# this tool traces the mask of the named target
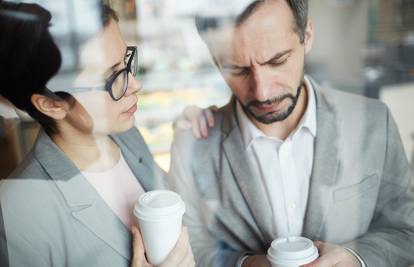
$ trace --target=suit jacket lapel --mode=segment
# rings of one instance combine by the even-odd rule
[[[131,256],[130,251],[131,236],[128,229],[124,225],[106,204],[78,169],[52,141],[44,132],[41,132],[36,145],[34,153],[39,162],[55,183],[63,196],[68,207],[71,211],[72,216],[79,221],[99,238],[125,258],[129,260]]]
[[[124,135],[132,135],[129,131],[123,134],[115,135],[111,136],[120,148],[125,160],[143,188],[144,188],[144,191],[148,191],[163,187],[163,182],[162,184],[163,176],[162,178],[163,173],[156,164],[153,160],[147,146],[137,130],[134,129],[130,131],[136,131],[137,135],[133,134],[133,140],[128,140],[128,136],[124,141],[122,137]],[[132,146],[135,149],[131,149]]]
[[[252,165],[245,150],[245,146],[243,142],[235,111],[235,99],[233,98],[226,108],[223,119],[222,130],[225,135],[223,142],[223,147],[225,155],[228,160],[235,177],[234,177],[239,187],[234,190],[240,190],[249,209],[260,231],[263,244],[267,243],[273,239],[274,234],[272,224],[272,212],[269,201],[266,197],[266,192],[262,183],[257,179],[260,179],[256,168],[252,167]]]
[[[312,173],[310,183],[309,195],[304,224],[304,235],[314,240],[321,238],[325,218],[332,200],[332,195],[337,173],[339,163],[338,154],[338,129],[337,120],[334,109],[330,106],[321,90],[317,88],[317,84],[312,83],[316,93],[317,111],[317,133],[315,141],[315,147]]]

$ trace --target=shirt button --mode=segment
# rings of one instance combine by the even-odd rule
[[[292,202],[290,203],[289,204],[289,208],[291,209],[295,209],[296,207],[296,203]]]

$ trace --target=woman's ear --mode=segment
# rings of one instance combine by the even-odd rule
[[[69,105],[66,101],[54,99],[44,95],[38,94],[33,94],[31,97],[31,101],[32,103],[38,111],[56,120],[60,120],[64,119],[67,115],[69,109]]]
[[[305,52],[307,55],[310,51],[312,47],[314,34],[313,29],[313,23],[311,19],[309,17],[308,20],[305,35],[305,41],[304,39],[305,47]]]

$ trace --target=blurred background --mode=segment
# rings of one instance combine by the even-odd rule
[[[157,161],[167,171],[169,167],[169,151],[173,134],[172,123],[187,105],[206,107],[214,104],[220,107],[229,101],[230,92],[211,60],[207,50],[197,33],[194,24],[195,15],[210,16],[217,19],[232,15],[235,11],[232,7],[239,2],[244,5],[247,0],[232,0],[232,5],[226,5],[228,1],[210,0],[199,1],[189,0],[115,0],[110,2],[118,13],[120,27],[128,45],[138,45],[140,72],[137,78],[143,82],[143,90],[139,93],[138,108],[136,115],[136,124],[146,140]],[[314,21],[315,42],[306,64],[306,72],[324,85],[382,100],[387,103],[397,122],[409,162],[414,163],[414,0],[312,0],[310,4],[310,16]],[[68,73],[78,63],[76,59],[77,44],[73,33],[81,29],[86,31],[82,18],[88,19],[95,14],[92,8],[93,0],[40,0],[35,2],[48,7],[60,22],[53,25],[51,30],[61,47],[64,60],[60,76],[54,82],[63,82],[67,77],[63,74]],[[30,149],[36,137],[39,128],[36,123],[18,112],[3,99],[0,99],[0,177],[5,177],[12,171]]]

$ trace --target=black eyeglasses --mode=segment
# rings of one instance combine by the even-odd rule
[[[128,87],[128,79],[130,72],[134,78],[137,73],[138,68],[137,59],[136,52],[137,54],[137,47],[128,46],[127,51],[124,59],[126,64],[125,68],[115,73],[108,78],[105,84],[105,88],[109,93],[112,98],[116,101],[123,97]]]
[[[128,88],[129,76],[130,72],[134,78],[137,74],[138,70],[138,66],[137,47],[135,46],[128,46],[124,61],[126,67],[116,72],[109,77],[105,82],[105,86],[87,87],[78,87],[72,88],[71,92],[78,93],[76,92],[81,92],[93,90],[107,90],[113,100],[116,101],[120,100],[125,94]]]

